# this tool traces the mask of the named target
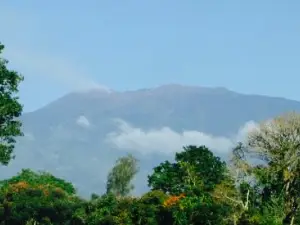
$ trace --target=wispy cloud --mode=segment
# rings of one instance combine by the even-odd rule
[[[97,89],[103,91],[110,92],[109,88],[96,82],[86,73],[77,65],[69,61],[65,58],[61,58],[58,56],[46,55],[39,52],[34,51],[30,51],[24,48],[12,49],[10,48],[5,51],[5,57],[9,58],[13,65],[17,65],[18,69],[22,71],[26,71],[31,72],[25,75],[32,76],[43,76],[47,78],[57,82],[63,85],[72,90],[83,91],[91,89]]]
[[[184,145],[205,145],[219,154],[227,154],[236,143],[236,142],[244,139],[249,131],[257,126],[255,123],[251,121],[247,123],[240,129],[236,135],[231,138],[215,136],[194,130],[189,130],[179,133],[168,127],[164,127],[160,129],[145,130],[135,127],[120,119],[116,119],[118,130],[107,135],[107,141],[111,144],[120,149],[138,152],[144,154],[158,153],[167,154],[173,153],[180,150]]]
[[[9,66],[13,66],[18,71],[22,71],[22,74],[26,76],[42,76],[61,85],[67,89],[72,90],[79,90],[98,89],[102,91],[109,91],[109,88],[106,87],[93,80],[87,72],[77,64],[71,61],[71,58],[63,57],[61,56],[68,53],[61,52],[58,48],[55,55],[48,52],[50,51],[45,52],[40,49],[46,49],[43,43],[47,43],[50,39],[45,41],[45,36],[41,35],[41,28],[43,25],[43,21],[37,19],[35,15],[25,10],[17,10],[4,4],[3,8],[0,9],[0,17],[1,21],[6,21],[3,25],[3,33],[1,41],[8,48],[5,48],[4,55],[10,62]],[[44,40],[41,43],[40,40]]]

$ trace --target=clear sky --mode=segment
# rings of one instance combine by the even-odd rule
[[[262,0],[243,1],[239,0],[211,1],[192,0],[188,1],[176,0],[126,0],[112,1],[90,0],[82,1],[66,0],[36,1],[1,0],[0,5],[0,40],[6,47],[4,55],[10,62],[10,68],[16,69],[26,77],[21,89],[21,99],[26,111],[34,110],[73,90],[91,88],[99,85],[117,90],[130,90],[172,83],[205,86],[222,86],[241,93],[251,93],[285,97],[300,100],[300,0]]]

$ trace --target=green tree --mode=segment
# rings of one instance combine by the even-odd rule
[[[76,190],[72,184],[72,183],[66,181],[62,179],[58,178],[47,172],[35,172],[29,169],[22,169],[22,171],[15,176],[14,176],[9,179],[0,181],[0,187],[2,190],[6,189],[12,185],[24,182],[32,187],[46,186],[49,188],[58,188],[70,195],[74,195],[76,192]]]
[[[212,197],[207,193],[200,193],[199,195],[189,196],[183,198],[175,205],[171,208],[174,219],[174,224],[179,225],[194,224],[213,225],[211,224],[218,225],[222,225],[227,223],[224,223],[224,218],[226,218],[229,211],[227,205],[219,204],[213,201]]]
[[[233,149],[232,153],[232,157],[229,163],[228,169],[228,173],[225,179],[219,184],[215,188],[213,192],[213,196],[215,201],[229,206],[233,209],[232,212],[226,220],[231,222],[233,225],[237,225],[242,220],[244,220],[242,224],[246,223],[249,212],[254,209],[256,205],[260,195],[256,185],[252,182],[251,178],[251,174],[243,149],[242,143],[238,143],[238,145]]]
[[[210,150],[204,146],[196,147],[198,146],[188,146],[183,148],[183,152],[176,153],[174,164],[167,161],[154,168],[154,171],[152,175],[148,176],[148,183],[152,190],[161,190],[167,193],[174,194],[178,194],[182,193],[186,191],[190,188],[191,184],[195,186],[196,183],[200,184],[201,182],[203,190],[210,191],[225,178],[225,173],[227,169],[226,163],[221,161],[219,157],[214,156]],[[197,180],[193,179],[196,177],[199,179]]]
[[[262,190],[262,198],[265,203],[274,199],[279,199],[283,198],[285,216],[282,223],[291,225],[295,224],[295,216],[299,213],[300,195],[300,114],[292,113],[288,113],[268,121],[261,123],[257,129],[252,130],[249,134],[247,139],[243,145],[243,153],[245,156],[242,164],[244,165],[244,171],[250,171],[252,176],[259,185]]]
[[[13,153],[15,141],[15,137],[22,135],[21,128],[21,123],[18,119],[22,112],[22,107],[18,100],[17,96],[19,83],[23,80],[23,77],[16,72],[7,68],[8,61],[0,57],[0,164],[7,165],[13,157]],[[5,47],[0,42],[0,55]]]
[[[164,202],[164,206],[171,212],[174,223],[179,225],[184,224],[223,224],[224,219],[222,218],[228,217],[231,208],[230,205],[215,201],[213,194],[213,190],[227,178],[227,168],[226,163],[221,161],[218,157],[214,156],[210,150],[204,146],[186,146],[183,151],[176,154],[174,164],[167,161],[154,168],[153,174],[148,177],[149,186],[154,190],[160,190],[170,195],[168,199]]]
[[[55,177],[47,173],[36,173],[30,170],[23,170],[21,173],[7,180],[1,181],[0,194],[0,221],[2,221],[6,224],[14,224],[18,225],[25,224],[30,220],[33,220],[41,224],[70,224],[71,222],[78,221],[79,216],[73,213],[78,211],[78,209],[81,208],[84,202],[75,195],[75,189],[72,184],[61,179]]]
[[[123,197],[127,195],[134,189],[134,185],[131,182],[134,177],[137,173],[139,169],[138,166],[138,160],[131,155],[130,154],[117,160],[116,164],[109,173],[107,179],[107,193],[112,193],[118,196],[122,196]]]
[[[150,191],[145,194],[138,199],[135,204],[132,205],[131,210],[132,219],[136,225],[145,225],[143,224],[152,225],[158,225],[162,224],[167,225],[173,224],[172,214],[166,209],[163,206],[164,201],[169,197],[166,194],[161,191]]]

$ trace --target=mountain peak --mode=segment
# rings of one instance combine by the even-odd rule
[[[113,90],[108,87],[100,85],[98,85],[92,88],[86,89],[80,89],[75,91],[75,93],[86,93],[91,94],[89,93],[94,94],[102,94],[104,93],[109,94],[113,92]]]

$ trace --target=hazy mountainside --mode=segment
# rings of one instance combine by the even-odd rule
[[[240,128],[250,121],[260,121],[270,118],[287,111],[300,111],[300,102],[285,99],[254,95],[243,95],[221,88],[190,87],[177,85],[166,85],[158,88],[124,92],[105,92],[94,90],[69,94],[34,112],[24,114],[22,118],[25,136],[19,140],[16,151],[16,159],[6,168],[1,169],[1,178],[10,176],[25,167],[29,167],[35,169],[48,170],[56,175],[63,177],[75,183],[81,193],[85,195],[93,192],[102,193],[105,189],[106,174],[113,164],[116,158],[129,152],[133,152],[140,160],[141,171],[136,180],[138,194],[146,188],[146,175],[153,166],[173,156],[173,152],[180,149],[182,144],[205,144],[214,149],[219,155],[226,156]]]

